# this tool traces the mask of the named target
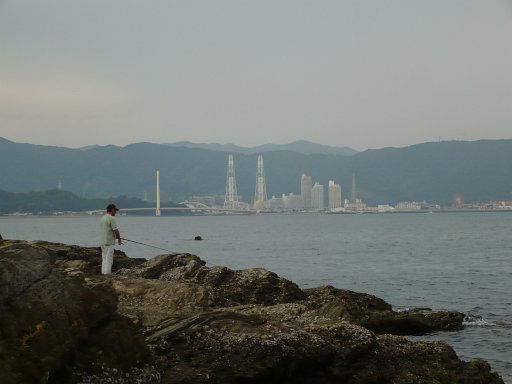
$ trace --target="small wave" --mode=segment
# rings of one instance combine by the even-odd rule
[[[482,316],[469,314],[464,318],[463,323],[464,326],[470,326],[483,327],[496,326],[496,323],[487,321],[482,318]]]
[[[422,313],[425,313],[432,312],[432,309],[427,307],[392,307],[392,310],[396,312],[401,312],[414,311]]]
[[[503,320],[499,320],[495,322],[496,324],[497,325],[506,328],[512,328],[512,322]]]

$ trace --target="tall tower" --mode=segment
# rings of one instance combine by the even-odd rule
[[[312,188],[312,193],[311,204],[313,209],[316,210],[320,211],[324,209],[324,187],[323,185],[318,183],[316,181]]]
[[[264,167],[262,155],[259,154],[257,164],[256,185],[255,190],[254,203],[253,208],[258,210],[267,208],[267,198],[265,178]]]
[[[351,201],[352,203],[356,203],[358,198],[357,195],[356,182],[355,173],[353,173],[352,180],[352,186],[351,197]]]
[[[158,169],[156,172],[156,208],[155,215],[157,216],[161,216],[160,201],[160,177]]]
[[[335,183],[333,180],[329,180],[329,207],[331,210],[335,209],[340,208],[342,207],[341,202],[341,187],[340,185]]]
[[[228,161],[227,172],[226,191],[224,204],[224,208],[233,209],[238,209],[239,207],[238,197],[236,185],[235,172],[233,157],[232,155],[229,155]]]
[[[301,178],[301,194],[303,207],[302,208],[307,211],[311,209],[311,203],[312,185],[312,181],[311,176],[307,176],[306,174],[303,174]]]

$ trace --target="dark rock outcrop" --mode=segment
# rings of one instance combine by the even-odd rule
[[[332,319],[342,319],[364,327],[378,333],[389,333],[399,335],[420,335],[434,331],[442,331],[461,330],[464,314],[457,312],[428,312],[416,309],[398,312],[392,310],[392,306],[379,298],[371,295],[327,286],[304,290],[308,296],[308,306],[317,310],[320,315]]]
[[[43,242],[30,243],[5,240],[0,247],[0,375],[3,383],[33,382],[108,383],[405,383],[504,383],[485,361],[464,362],[460,360],[450,346],[440,342],[414,342],[400,336],[462,329],[463,314],[455,312],[407,311],[395,312],[388,303],[374,296],[326,286],[302,290],[294,283],[263,269],[233,270],[223,267],[209,267],[196,256],[188,254],[161,255],[151,260],[131,259],[118,251],[114,258],[114,275],[99,276],[101,257],[99,249]]]
[[[85,279],[81,274],[64,270],[58,267],[63,265],[57,254],[37,245],[22,243],[11,243],[7,241],[0,249],[0,375],[3,383],[22,383],[51,381],[63,376],[68,376],[73,368],[86,367],[92,372],[102,365],[120,369],[129,369],[138,362],[150,360],[150,351],[139,329],[125,317],[117,314],[117,295],[111,284],[103,279]],[[69,253],[73,255],[77,248],[69,247]],[[124,338],[125,333],[130,335],[130,339]]]

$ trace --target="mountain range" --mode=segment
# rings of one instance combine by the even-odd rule
[[[342,198],[350,198],[353,174],[356,179],[358,196],[371,205],[414,200],[450,205],[455,194],[462,193],[467,202],[484,202],[494,200],[512,200],[512,140],[482,140],[478,141],[450,141],[425,143],[401,148],[387,148],[368,150],[348,155],[316,153],[306,154],[291,150],[274,150],[263,153],[268,197],[285,193],[300,194],[300,179],[303,172],[327,188],[328,181],[333,180],[342,186]],[[121,195],[154,200],[156,193],[155,173],[159,169],[162,200],[180,202],[193,195],[225,195],[228,152],[224,151],[165,144],[139,143],[124,146],[93,146],[83,149],[75,149],[19,143],[0,138],[0,190],[12,192],[25,192],[55,189],[60,185],[65,190],[87,198],[104,198]],[[252,202],[255,186],[257,159],[258,153],[242,153],[233,151],[238,192],[246,202]]]
[[[260,154],[273,151],[292,151],[307,155],[312,154],[341,155],[351,156],[357,153],[357,151],[348,147],[337,147],[318,144],[303,140],[298,140],[288,144],[266,144],[253,147],[243,147],[232,144],[204,143],[194,143],[187,141],[183,141],[172,143],[167,143],[165,145],[192,148],[199,148],[233,153],[248,154]]]

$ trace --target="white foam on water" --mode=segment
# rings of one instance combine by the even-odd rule
[[[472,315],[467,315],[464,319],[462,324],[465,326],[485,327],[496,326],[496,323],[491,322],[487,321],[480,316]]]

